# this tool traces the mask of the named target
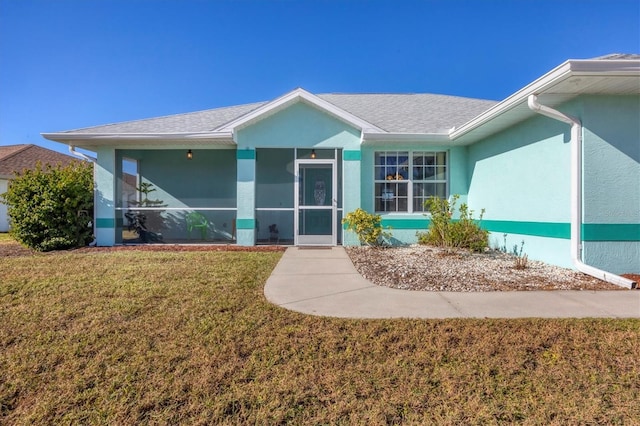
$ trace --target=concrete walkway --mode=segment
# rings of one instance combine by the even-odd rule
[[[377,286],[362,277],[355,269],[344,249],[340,247],[308,249],[290,246],[286,251],[266,283],[264,291],[266,298],[271,302],[287,309],[312,315],[351,318],[516,318],[527,317],[560,318],[576,317],[640,318],[640,290],[600,291],[547,291],[462,293],[454,292],[429,292],[400,290]]]

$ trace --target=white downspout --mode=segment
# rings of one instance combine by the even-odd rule
[[[71,145],[69,145],[69,152],[73,155],[82,158],[95,164],[97,161],[97,159],[80,152],[75,151],[75,146]]]
[[[94,192],[93,217],[93,229],[94,241],[89,245],[93,246],[96,242],[95,238],[96,232],[96,198],[97,200],[96,178],[95,180],[97,159],[75,150],[75,146],[69,144],[69,152],[73,155],[86,160],[93,163],[93,170]]]
[[[582,213],[582,125],[579,119],[572,117],[561,112],[539,103],[535,94],[528,97],[528,106],[533,111],[551,118],[571,125],[571,237],[571,254],[572,262],[579,271],[610,283],[631,289],[635,287],[636,282],[620,276],[583,263],[582,259],[582,236],[581,238]]]

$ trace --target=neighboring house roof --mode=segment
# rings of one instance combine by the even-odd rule
[[[54,133],[42,134],[45,138],[89,149],[96,146],[122,143],[131,146],[177,146],[181,143],[191,146],[204,145],[234,145],[234,131],[260,120],[296,102],[305,102],[362,130],[364,143],[400,140],[406,141],[469,144],[533,116],[534,112],[527,107],[527,96],[534,94],[552,108],[581,94],[640,94],[640,54],[610,54],[599,58],[567,61],[501,102],[433,94],[312,94],[302,89],[296,89],[274,100],[236,106],[105,125]]]
[[[80,161],[72,157],[52,150],[51,150],[31,144],[22,144],[18,145],[0,146],[0,178],[8,179],[13,177],[16,172],[21,172],[25,169],[35,169],[37,163],[57,165],[58,164],[64,166],[72,162]]]

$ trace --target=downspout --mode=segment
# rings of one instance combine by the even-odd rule
[[[69,152],[73,155],[93,163],[93,171],[94,193],[93,218],[92,224],[93,228],[94,241],[89,245],[95,245],[96,243],[95,237],[96,233],[96,204],[95,200],[97,199],[96,194],[97,196],[97,191],[95,181],[97,159],[75,150],[75,146],[69,144]]]
[[[97,161],[97,159],[80,152],[75,151],[75,146],[71,145],[69,145],[69,152],[73,155],[82,158],[95,164]]]
[[[631,280],[586,264],[582,260],[582,238],[581,234],[582,214],[582,125],[579,119],[572,117],[561,112],[539,103],[536,95],[529,95],[528,100],[528,107],[535,112],[565,123],[571,125],[571,233],[571,259],[577,270],[607,282],[623,287],[633,289],[637,283]]]

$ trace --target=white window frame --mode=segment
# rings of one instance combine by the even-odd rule
[[[418,149],[414,150],[382,150],[374,152],[373,178],[374,182],[373,189],[374,209],[377,214],[401,214],[426,213],[422,210],[414,210],[414,184],[432,183],[433,184],[445,184],[445,197],[448,197],[449,193],[450,167],[449,168],[450,158],[448,150],[433,150]],[[401,211],[377,210],[376,185],[381,183],[396,184],[400,183],[407,186],[407,211]],[[398,156],[407,153],[407,178],[397,179],[376,179],[378,168],[383,165],[376,164],[380,155],[387,156]],[[414,157],[417,155],[426,156],[431,155],[438,156],[438,154],[444,154],[444,165],[441,165],[436,162],[433,166],[435,169],[435,175],[437,178],[437,167],[444,167],[445,179],[424,179],[418,180],[413,178],[414,174]],[[399,196],[395,194],[393,196],[396,200]]]

